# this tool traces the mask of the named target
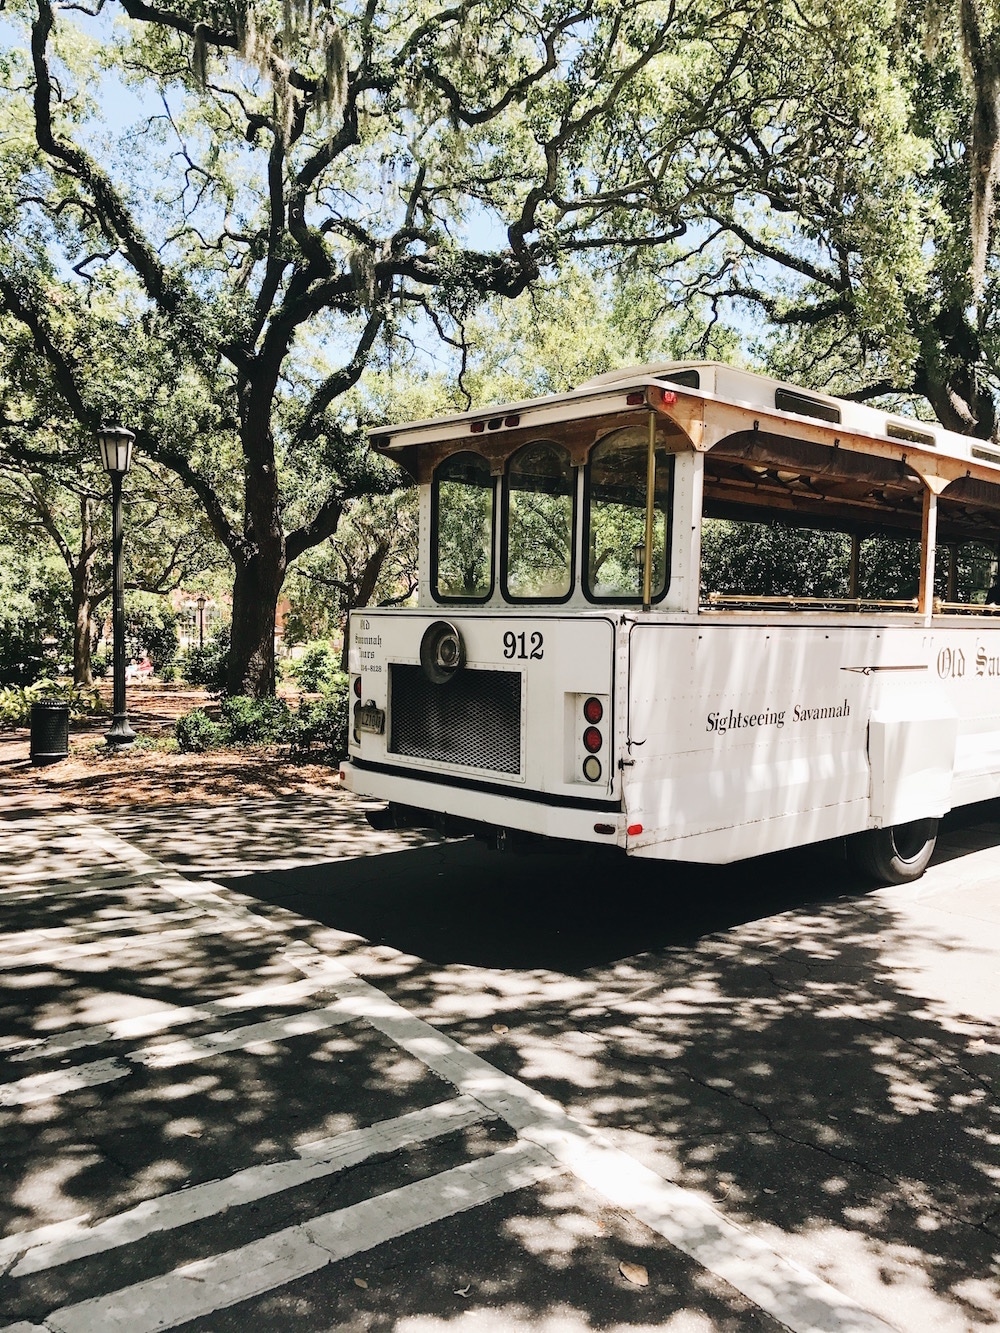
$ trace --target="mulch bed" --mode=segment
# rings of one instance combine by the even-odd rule
[[[292,758],[284,746],[211,751],[203,754],[168,753],[144,748],[111,751],[102,738],[110,723],[110,683],[99,683],[109,712],[71,724],[70,757],[47,767],[31,766],[28,728],[0,734],[0,785],[19,805],[34,800],[92,809],[181,804],[193,805],[226,803],[243,798],[276,798],[307,795],[328,795],[340,787],[337,767],[306,756]],[[138,736],[160,739],[172,736],[176,718],[196,707],[214,707],[205,689],[155,685],[128,687],[128,717]]]

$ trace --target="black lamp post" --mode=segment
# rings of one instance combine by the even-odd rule
[[[113,507],[112,533],[113,539],[113,718],[111,727],[105,736],[107,744],[122,747],[130,745],[136,737],[129,724],[126,711],[126,684],[122,513],[122,486],[124,475],[130,468],[134,433],[119,427],[102,427],[97,433],[102,462],[111,479]]]
[[[199,620],[199,649],[203,649],[204,645],[204,613],[206,602],[205,594],[200,594],[197,599],[198,614]]]

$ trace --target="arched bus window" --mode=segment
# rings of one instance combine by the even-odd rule
[[[642,425],[616,431],[598,443],[591,452],[588,464],[586,546],[587,550],[586,595],[593,600],[637,601],[642,598],[646,497],[648,426]],[[651,595],[654,602],[665,595],[669,579],[669,519],[674,457],[660,445],[656,445]]]
[[[552,442],[540,441],[523,446],[509,461],[505,488],[504,555],[502,570],[504,595],[511,600],[563,601],[571,594],[573,583],[573,550],[575,475],[568,450]]]
[[[494,581],[494,561],[495,483],[486,460],[474,452],[462,452],[445,459],[435,471],[432,498],[433,589],[437,600],[484,601],[491,597]]]

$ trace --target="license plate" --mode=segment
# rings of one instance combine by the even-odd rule
[[[384,733],[385,727],[385,710],[378,708],[373,705],[363,705],[359,703],[355,705],[354,714],[355,728],[359,731],[380,735]]]

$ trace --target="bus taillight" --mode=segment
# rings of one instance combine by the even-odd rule
[[[587,722],[593,724],[597,724],[602,720],[604,712],[603,704],[598,698],[591,696],[586,701],[583,708],[584,716]]]
[[[586,749],[592,754],[596,753],[601,747],[603,743],[603,738],[601,733],[595,726],[590,726],[585,731],[583,735],[583,743]]]

